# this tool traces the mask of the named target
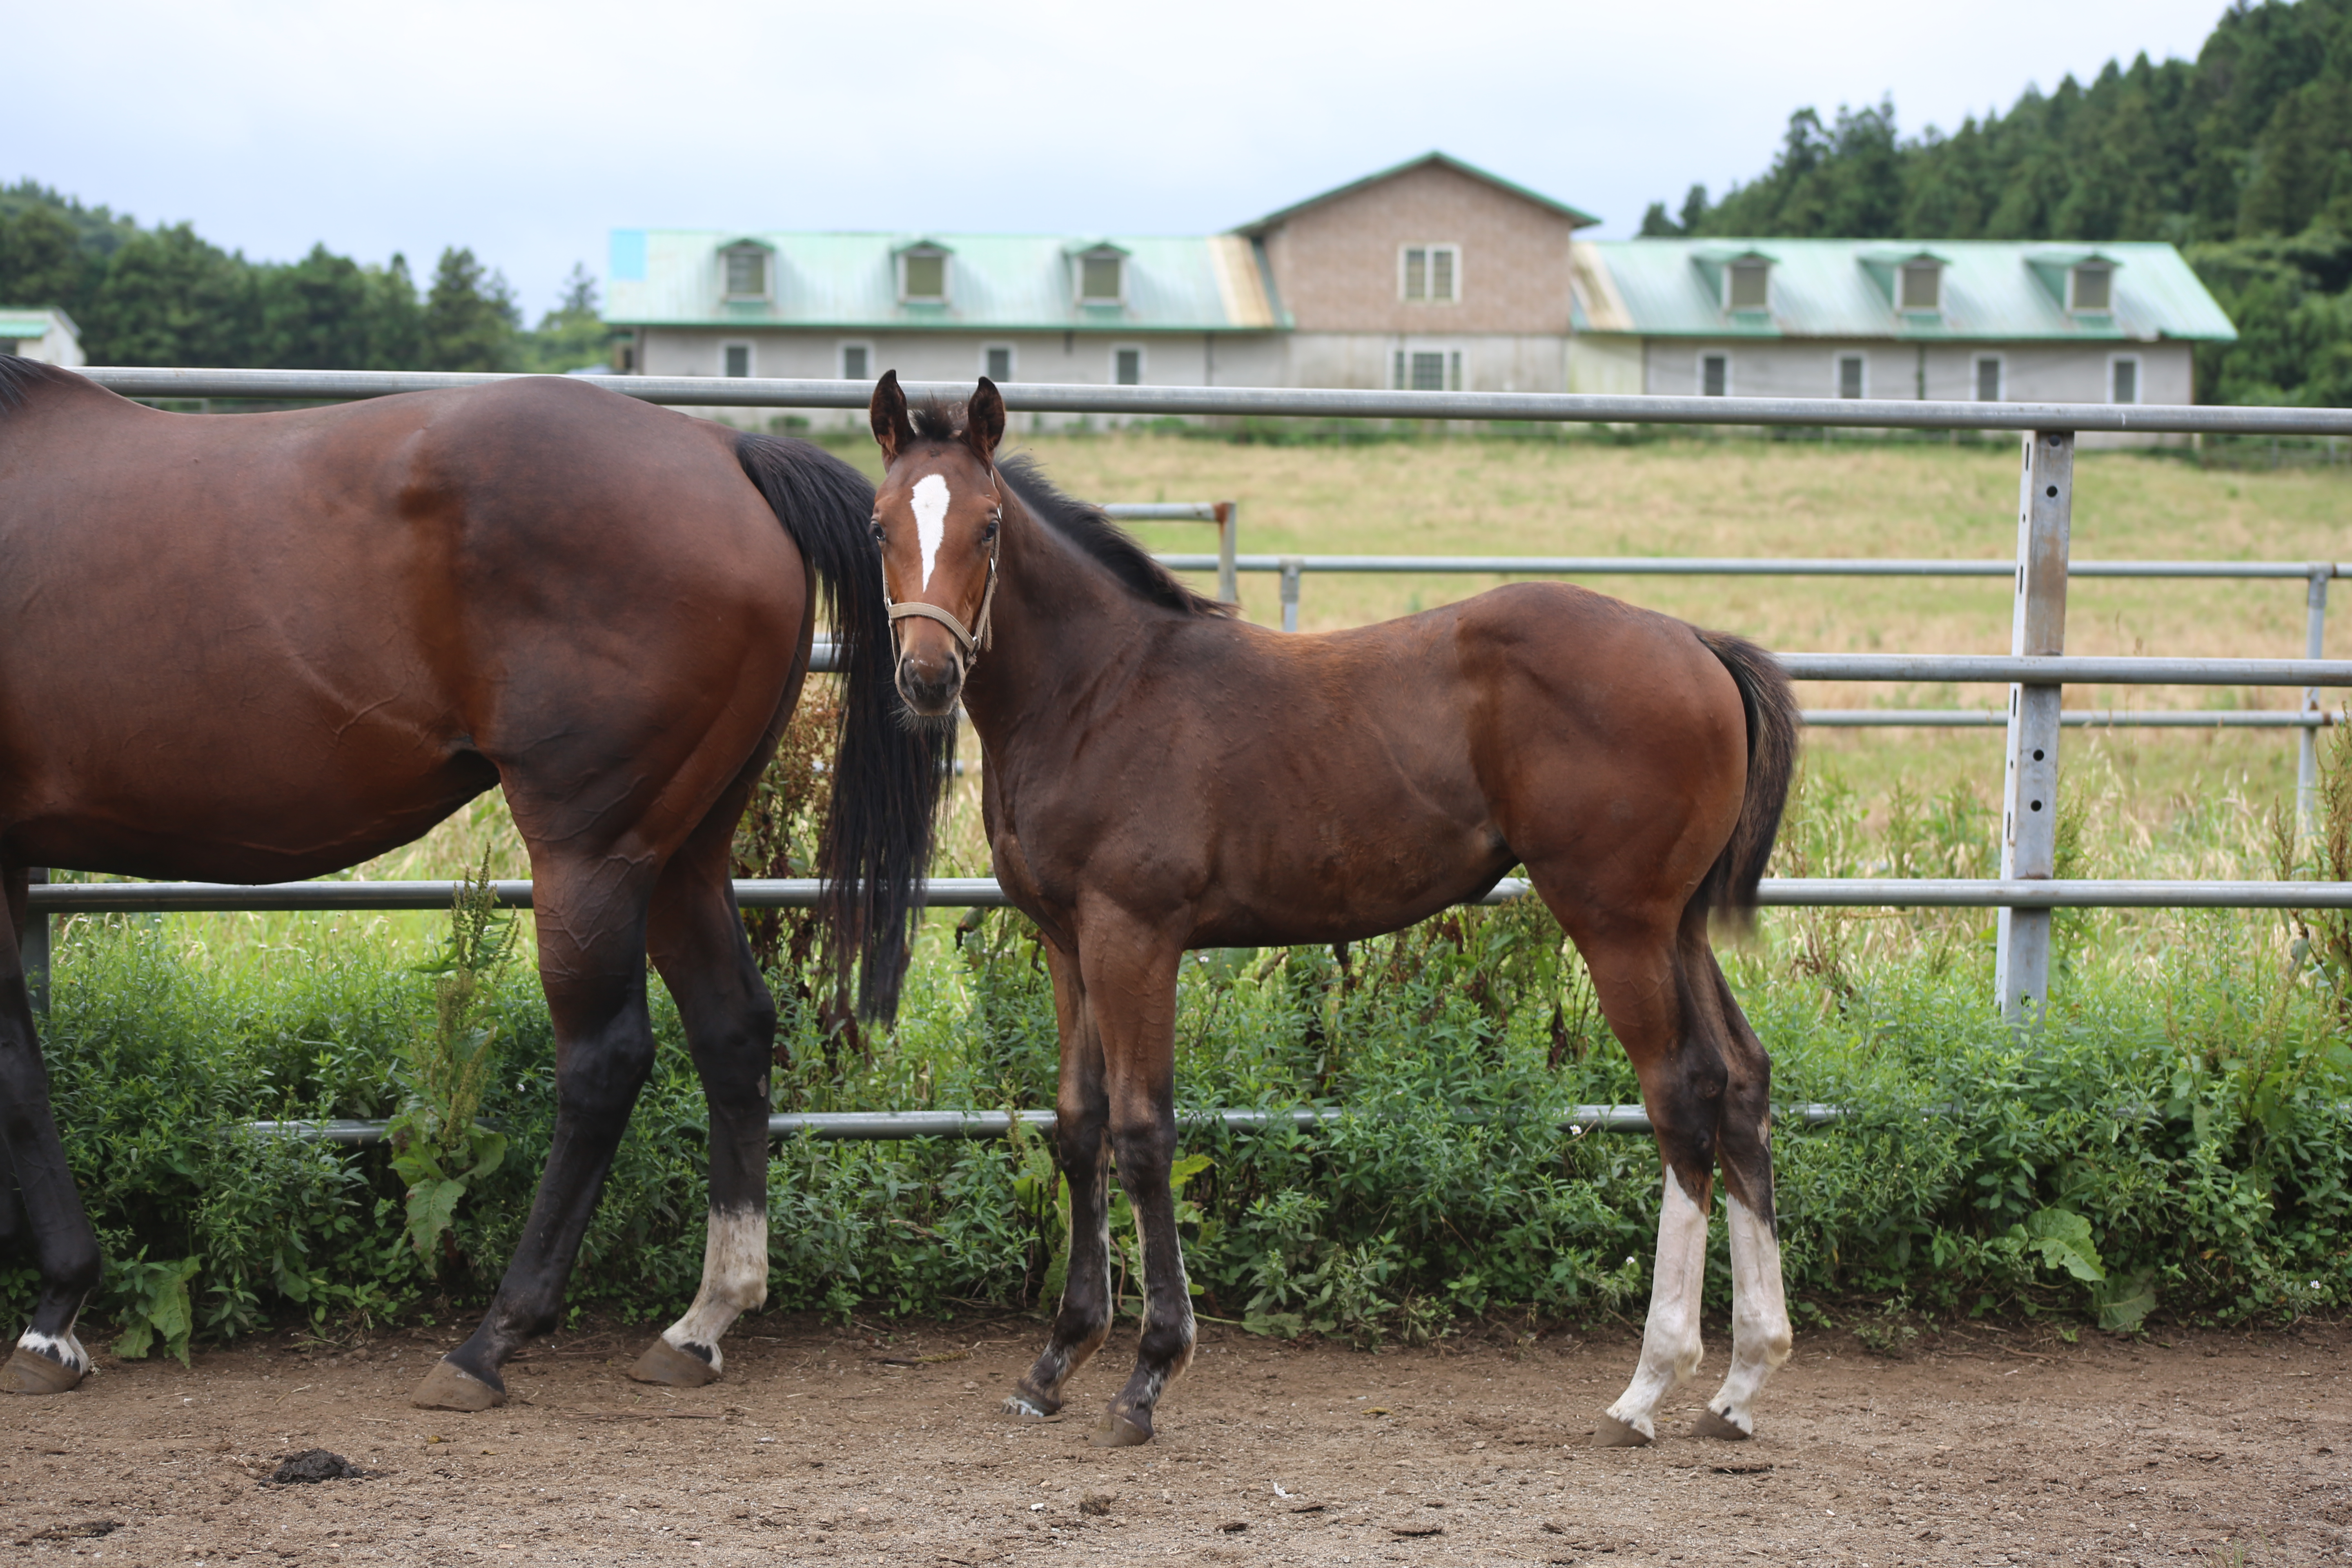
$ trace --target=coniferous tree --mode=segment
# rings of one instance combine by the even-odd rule
[[[423,311],[424,368],[446,371],[495,372],[520,369],[520,315],[503,276],[485,269],[469,248],[449,247],[443,252]]]

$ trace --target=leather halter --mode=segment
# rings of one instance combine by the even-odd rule
[[[998,531],[991,542],[986,581],[975,626],[970,629],[950,610],[920,600],[903,603],[889,601],[886,574],[884,591],[889,621],[894,625],[906,618],[919,616],[938,622],[948,629],[962,651],[967,667],[991,646],[992,601],[997,584],[999,555],[1002,541],[1002,510],[1001,503],[992,520]]]

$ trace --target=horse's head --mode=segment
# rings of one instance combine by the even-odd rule
[[[893,370],[879,378],[870,406],[871,425],[887,468],[877,493],[874,524],[898,645],[896,685],[911,710],[930,718],[952,712],[971,663],[988,645],[1004,493],[992,459],[1006,421],[1003,397],[994,384],[983,376],[951,433],[943,416],[929,410],[919,433]]]

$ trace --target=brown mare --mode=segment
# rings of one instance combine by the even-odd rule
[[[89,1365],[72,1329],[100,1260],[53,1121],[17,945],[32,865],[160,878],[260,882],[331,873],[414,839],[474,795],[500,784],[530,855],[541,975],[558,1043],[559,1121],[526,1230],[482,1324],[425,1379],[418,1405],[473,1410],[505,1401],[499,1367],[521,1341],[550,1325],[654,1048],[646,998],[648,953],[675,997],[710,1108],[710,1207],[705,1277],[693,1309],[647,1350],[635,1375],[692,1384],[719,1374],[720,1332],[766,1294],[766,1082],[776,1017],[731,899],[730,837],[807,673],[818,593],[850,649],[847,711],[822,863],[838,892],[825,912],[838,963],[862,957],[862,1001],[874,1012],[893,1007],[941,773],[935,727],[908,724],[895,694],[880,574],[867,539],[872,489],[850,467],[806,444],[744,435],[572,381],[543,377],[299,412],[192,417],[141,407],[68,373],[0,357],[0,858],[10,916],[0,935],[0,1234],[29,1237],[42,1293],[0,1384],[37,1394],[73,1387]]]
[[[1774,1219],[1766,1054],[1730,993],[1707,942],[1710,910],[1751,910],[1794,765],[1798,710],[1774,660],[1754,646],[1569,585],[1514,584],[1439,610],[1329,636],[1286,636],[1247,626],[1183,588],[1097,511],[1061,496],[1023,460],[996,461],[1004,405],[986,379],[967,405],[910,412],[893,374],[883,376],[870,411],[887,468],[875,518],[898,634],[898,689],[914,710],[938,716],[961,699],[984,747],[983,807],[998,879],[1045,935],[1061,1033],[1058,1147],[1072,1190],[1068,1284],[1046,1348],[1007,1404],[1031,1416],[1055,1413],[1067,1376],[1103,1343],[1110,1322],[1105,1171],[1113,1160],[1142,1228],[1146,1300],[1137,1366],[1095,1430],[1105,1445],[1147,1442],[1162,1388],[1189,1361],[1194,1329],[1171,1194],[1175,977],[1187,948],[1346,942],[1397,930],[1487,890],[1517,863],[1587,960],[1606,1017],[1637,1069],[1665,1168],[1654,1287],[1638,1371],[1596,1435],[1610,1445],[1650,1442],[1658,1399],[1699,1366],[1699,1304],[1714,1171],[1723,1171],[1736,1294],[1731,1370],[1698,1426],[1721,1438],[1750,1436],[1754,1394],[1790,1350]]]

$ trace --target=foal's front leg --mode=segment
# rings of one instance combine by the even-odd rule
[[[1100,922],[1089,927],[1081,956],[1102,1056],[1110,1142],[1136,1220],[1140,1247],[1144,1305],[1136,1366],[1090,1436],[1097,1447],[1143,1445],[1153,1436],[1152,1413],[1164,1389],[1190,1363],[1196,1331],[1169,1180],[1177,1142],[1173,1100],[1173,1033],[1176,983],[1182,948],[1163,935],[1120,922],[1107,931]]]
[[[1103,1056],[1076,960],[1048,941],[1044,945],[1055,992],[1060,1049],[1055,1142],[1071,1196],[1066,1283],[1047,1346],[1005,1403],[1008,1412],[1043,1419],[1060,1411],[1063,1385],[1104,1343],[1111,1321],[1106,1177],[1108,1155]]]

